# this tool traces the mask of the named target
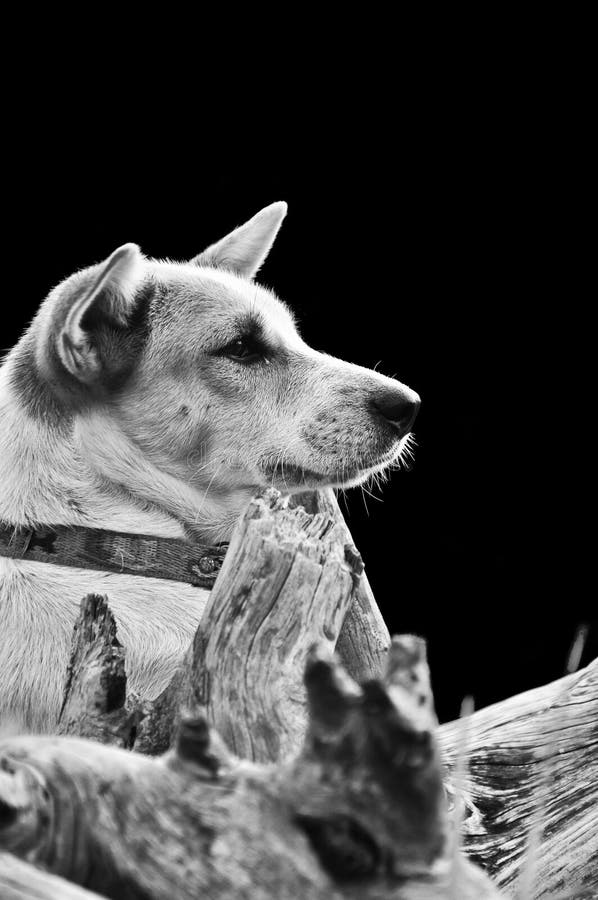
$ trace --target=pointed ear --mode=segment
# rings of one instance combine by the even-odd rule
[[[82,277],[77,277],[70,296],[69,292],[61,301],[66,307],[64,318],[56,336],[56,349],[65,368],[81,382],[91,382],[101,370],[101,362],[93,336],[93,328],[103,321],[117,327],[125,325],[132,308],[132,300],[141,275],[143,257],[137,244],[129,243],[118,248],[102,263],[82,273]]]
[[[287,212],[287,203],[280,201],[267,206],[247,222],[230,233],[191,260],[191,264],[227,269],[247,278],[253,278],[266,258]]]

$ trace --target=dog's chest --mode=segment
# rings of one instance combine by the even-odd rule
[[[60,708],[73,628],[83,597],[90,592],[107,595],[117,623],[117,638],[126,649],[126,664],[130,689],[147,698],[155,697],[165,687],[190,643],[199,624],[210,592],[187,584],[160,579],[117,574],[25,561],[0,558],[0,658],[9,662],[0,672],[0,716],[14,717],[33,729],[52,729]]]

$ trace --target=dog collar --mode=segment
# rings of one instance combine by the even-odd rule
[[[31,528],[0,523],[0,556],[55,564],[59,565],[171,580],[205,588],[212,588],[226,552],[228,544],[204,545],[190,541],[139,534],[132,534],[85,527],[60,525]]]

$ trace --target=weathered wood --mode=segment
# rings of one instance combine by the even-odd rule
[[[49,874],[10,854],[0,852],[0,899],[5,900],[101,900],[100,895],[91,892],[55,875]]]
[[[435,723],[422,641],[407,636],[394,642],[385,681],[370,681],[361,688],[321,649],[310,654],[305,675],[310,720],[303,749],[293,761],[273,766],[242,762],[231,756],[200,713],[183,719],[174,749],[159,759],[72,737],[19,737],[0,741],[0,847],[113,900],[195,900],[203,896],[216,900],[357,900],[492,900],[499,895],[485,875],[460,856],[454,857],[434,730]]]
[[[310,724],[303,753],[290,768],[289,789],[296,813],[310,834],[312,845],[327,868],[348,883],[364,881],[359,897],[368,897],[367,879],[383,873],[388,881],[373,894],[377,897],[478,900],[500,896],[488,878],[456,852],[447,812],[440,760],[435,738],[436,721],[423,639],[412,636],[394,638],[387,654],[384,679],[368,680],[360,688],[340,666],[313,651],[307,667],[306,680],[310,704]]]
[[[560,895],[573,897],[598,896],[598,659],[583,670],[479,711],[470,717],[467,745],[469,775],[466,783],[463,845],[468,854],[493,875],[498,884],[515,890],[522,871],[530,832],[538,812],[541,818],[538,857],[532,864],[535,871],[534,889],[529,898]],[[445,762],[452,773],[459,736],[460,722],[441,725],[438,735]]]
[[[343,614],[355,597],[359,559],[346,539],[347,532],[321,511],[312,517],[300,509],[286,509],[275,492],[253,502],[239,526],[224,572],[185,662],[161,698],[140,710],[134,699],[124,697],[124,650],[119,646],[109,612],[98,598],[87,598],[77,627],[66,700],[61,721],[61,730],[154,754],[169,748],[181,704],[201,700],[208,708],[208,721],[218,724],[239,754],[269,761],[297,749],[305,724],[305,697],[296,675],[310,643],[318,638],[333,646]],[[545,887],[557,890],[563,885],[595,884],[598,870],[598,796],[595,788],[598,760],[598,691],[594,665],[581,673],[477,713],[470,720],[469,754],[471,761],[463,842],[466,851],[496,875],[498,882],[513,887],[520,875],[523,856],[534,815],[540,811],[547,818],[547,832],[540,843],[536,894]],[[460,724],[443,725],[439,733],[449,767],[454,764]],[[312,498],[306,502],[333,515],[334,508]],[[543,798],[542,787],[550,780],[550,797]]]
[[[223,565],[192,646],[172,680],[159,698],[141,709],[135,698],[121,697],[124,674],[124,654],[111,627],[102,618],[106,611],[97,599],[88,599],[77,624],[67,691],[60,724],[60,733],[84,736],[153,754],[164,752],[170,745],[181,706],[197,701],[206,708],[209,721],[216,726],[239,756],[259,761],[272,761],[297,750],[305,728],[305,698],[300,674],[309,645],[326,639],[333,648],[336,643],[350,674],[363,680],[381,672],[390,639],[362,570],[362,565],[333,493],[301,496],[301,504],[288,505],[276,491],[269,491],[253,500],[237,525]],[[94,638],[90,645],[79,638]]]
[[[363,563],[347,536],[345,524],[336,522],[326,513],[309,514],[302,507],[290,508],[275,490],[254,499],[237,524],[221,571],[212,591],[196,636],[183,664],[171,683],[149,710],[149,714],[138,730],[136,747],[143,752],[163,752],[169,745],[181,705],[198,703],[206,709],[208,719],[238,756],[256,761],[275,761],[298,750],[305,730],[306,704],[301,672],[308,649],[315,642],[326,641],[333,649],[358,585]]]
[[[466,808],[463,842],[465,851],[495,876],[498,883],[514,887],[522,870],[529,832],[536,812],[544,806],[548,833],[542,837],[536,871],[534,896],[543,896],[546,891],[565,891],[566,884],[572,889],[562,897],[585,897],[588,891],[598,890],[598,730],[598,660],[582,672],[479,711],[469,719],[467,749],[470,765],[465,798]],[[81,702],[75,707],[83,712],[81,719],[72,716],[71,731],[81,730],[105,742],[127,747],[131,742],[131,711],[115,703],[116,696],[123,702],[124,655],[115,638],[113,621],[103,602],[93,597],[86,599],[94,614],[91,620],[95,627],[77,629],[78,665],[71,668],[84,674],[83,686],[91,692],[87,699],[80,686],[75,693]],[[452,772],[461,739],[461,721],[441,726],[438,732],[446,763]],[[163,740],[166,747],[170,744],[170,727],[177,716],[171,711]],[[174,704],[183,693],[180,682],[169,699]],[[117,690],[107,688],[107,675],[116,679]],[[550,797],[541,795],[548,774]],[[107,670],[102,677],[94,668],[104,664]],[[450,777],[446,784],[450,795],[454,794]],[[101,702],[95,703],[99,685]],[[152,739],[157,740],[154,721]],[[75,676],[71,674],[70,695]],[[85,639],[91,647],[84,651]],[[101,699],[111,696],[111,704]],[[143,735],[143,721],[138,731]]]
[[[67,675],[64,700],[57,730],[59,734],[80,736],[128,748],[133,747],[138,724],[143,714],[135,697],[127,696],[127,682],[125,670],[125,651],[117,638],[115,621],[109,608],[107,598],[97,595],[88,595],[82,600],[80,613],[75,624],[71,654]]]
[[[252,502],[237,525],[219,578],[211,593],[194,645],[191,673],[193,700],[206,708],[209,722],[239,757],[263,762],[279,760],[298,750],[306,729],[306,705],[302,674],[309,646],[324,642],[333,650],[362,571],[361,558],[346,539],[345,531],[325,513],[308,514],[301,508],[290,509],[275,491]]]
[[[362,574],[353,599],[342,626],[336,650],[349,674],[358,681],[378,677],[384,670],[386,656],[390,643],[390,636],[364,570]],[[351,535],[333,490],[327,489],[323,491],[293,495],[290,499],[291,505],[302,505],[309,513],[319,513],[327,515],[340,525],[346,542],[354,546]]]

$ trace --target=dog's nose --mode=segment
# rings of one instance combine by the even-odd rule
[[[409,396],[402,392],[388,392],[374,397],[372,402],[376,413],[381,416],[394,427],[401,437],[410,431],[417,415],[421,402],[418,394],[410,390]]]

